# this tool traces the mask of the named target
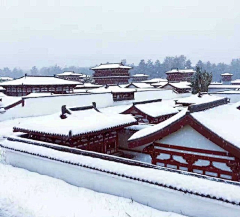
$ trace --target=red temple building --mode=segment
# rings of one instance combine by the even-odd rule
[[[33,118],[30,120],[20,124],[14,127],[14,132],[19,132],[24,133],[20,136],[29,140],[35,140],[59,145],[68,147],[108,154],[116,154],[118,151],[118,131],[123,129],[123,128],[137,123],[135,119],[131,115],[111,114],[104,114],[98,111],[95,106],[84,107],[67,109],[67,113],[60,116],[59,114],[49,115],[45,117],[37,118]]]
[[[163,103],[161,99],[160,100],[156,100],[141,102],[135,102],[130,108],[120,113],[123,114],[129,114],[133,115],[138,122],[138,123],[153,124],[157,124],[162,122],[166,120],[174,115],[178,113],[178,109],[174,108],[174,104],[173,100],[171,105],[164,102]]]
[[[74,81],[84,82],[88,80],[89,80],[89,78],[90,76],[80,73],[76,73],[73,71],[65,71],[65,72],[58,74],[56,74],[56,77],[67,80]]]
[[[93,78],[95,80],[95,84],[103,85],[110,84],[127,84],[130,77],[129,70],[133,67],[125,66],[121,63],[112,63],[110,64],[101,64],[98,66],[92,68],[90,69],[94,71]]]
[[[106,85],[103,87],[87,91],[89,93],[111,93],[113,97],[113,101],[119,101],[130,100],[134,100],[134,93],[137,92],[133,89],[124,88],[118,85]]]
[[[184,81],[191,82],[191,79],[193,75],[196,72],[192,69],[183,69],[185,70],[171,69],[173,70],[169,71],[166,72],[167,76],[167,80],[170,82],[177,82]]]
[[[171,90],[175,92],[176,93],[187,93],[191,91],[191,86],[190,88],[191,83],[187,82],[174,82],[172,83],[167,83],[161,86],[159,86],[159,88],[167,90]]]
[[[233,74],[229,73],[225,73],[221,74],[222,79],[222,83],[225,84],[231,84]]]
[[[9,96],[23,96],[27,95],[31,93],[45,93],[47,92],[59,94],[71,93],[75,87],[80,83],[75,81],[70,81],[57,78],[50,76],[24,76],[18,79],[1,83],[1,86],[5,88],[6,89],[5,94]]]
[[[139,82],[144,81],[148,79],[149,75],[143,74],[136,74],[131,76],[132,82]]]
[[[176,115],[166,121],[139,131],[132,136],[129,140],[129,148],[143,147],[143,153],[147,153],[151,156],[153,164],[201,174],[236,181],[240,181],[240,145],[238,133],[238,127],[240,119],[240,114],[236,106],[228,103],[227,97],[213,102],[192,105],[186,108]]]

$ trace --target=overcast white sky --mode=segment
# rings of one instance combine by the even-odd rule
[[[185,55],[195,63],[200,59],[205,61],[230,63],[231,59],[240,57],[240,0],[234,0],[120,0],[35,0],[0,0],[0,67],[19,67],[27,69],[34,65],[38,67],[54,65],[67,66],[73,65],[78,66],[89,66],[106,62],[118,62],[125,57],[129,63],[137,63],[142,59],[163,60],[165,56]]]

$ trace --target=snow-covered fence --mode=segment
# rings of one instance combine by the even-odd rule
[[[24,103],[15,106],[8,110],[4,113],[0,115],[0,121],[15,118],[29,117],[34,116],[38,116],[52,114],[60,111],[62,105],[66,105],[69,107],[84,106],[88,106],[92,104],[92,102],[96,102],[98,107],[105,107],[113,105],[112,93],[104,93],[102,94],[86,94],[64,95],[56,95],[40,97],[27,97],[23,98]]]
[[[195,217],[214,217],[225,216],[238,217],[240,212],[240,187],[238,183],[230,184],[230,182],[218,182],[207,179],[202,179],[189,175],[185,175],[167,171],[128,165],[86,156],[78,155],[70,153],[58,151],[44,147],[31,144],[25,143],[23,138],[23,142],[6,140],[1,145],[5,150],[5,159],[6,163],[32,171],[58,178],[74,185],[91,189],[96,191],[110,194],[132,199],[137,202],[147,205],[160,210],[171,211]]]

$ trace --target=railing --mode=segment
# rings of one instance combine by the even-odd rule
[[[184,147],[180,146],[162,144],[158,143],[154,143],[154,147],[150,148],[147,152],[151,155],[152,159],[152,164],[159,165],[171,168],[179,169],[187,171],[220,178],[233,180],[234,181],[240,181],[240,176],[239,171],[240,163],[237,159],[228,153],[219,151],[213,151],[201,149]],[[215,163],[219,163],[226,166],[226,169],[219,168],[214,165]],[[204,162],[209,164],[207,165],[196,165],[196,162],[206,161]],[[181,162],[175,159],[179,156],[181,160],[186,162]],[[166,157],[162,159],[161,155]]]

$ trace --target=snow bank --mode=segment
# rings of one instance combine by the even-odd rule
[[[64,182],[64,181],[41,175],[7,165],[0,164],[0,170],[1,174],[0,179],[0,215],[6,217],[14,216],[23,217],[38,217],[42,216],[47,217],[79,217],[83,216],[92,217],[106,217],[110,216],[119,217],[124,217],[128,216],[135,217],[181,217],[181,215],[159,211],[139,204],[129,199],[114,196],[95,192],[90,190],[73,186]]]
[[[210,180],[163,170],[159,170],[128,165],[69,153],[56,151],[51,149],[28,144],[21,142],[16,142],[5,140],[2,145],[7,149],[5,154],[6,162],[14,166],[20,167],[43,174],[59,178],[66,181],[71,184],[110,194],[132,199],[140,203],[149,205],[160,210],[171,211],[195,217],[215,217],[224,216],[239,217],[240,207],[240,188],[238,184],[234,185],[223,182],[218,182]],[[236,205],[231,204],[236,202]]]

